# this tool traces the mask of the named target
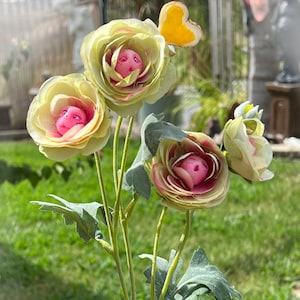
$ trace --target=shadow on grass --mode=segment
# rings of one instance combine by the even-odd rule
[[[67,182],[73,171],[73,167],[66,166],[60,162],[56,162],[51,166],[43,166],[38,169],[40,170],[34,170],[31,166],[27,164],[17,165],[18,166],[8,164],[5,160],[0,160],[0,184],[6,181],[12,184],[17,184],[23,180],[27,180],[31,183],[32,187],[36,187],[39,182],[44,179],[49,179],[49,178],[53,172],[59,175]],[[78,169],[84,167],[79,160],[75,164]]]
[[[75,300],[104,300],[109,299],[100,293],[96,294],[89,290],[83,285],[78,283],[66,282],[59,277],[29,262],[23,257],[17,254],[7,245],[0,242],[0,300],[66,300],[70,299]],[[73,276],[70,273],[70,278]]]

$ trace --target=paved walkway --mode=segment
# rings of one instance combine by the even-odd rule
[[[274,155],[274,157],[282,157],[294,159],[295,158],[299,159],[300,157],[300,145],[295,145],[277,144],[272,144],[272,148]]]
[[[274,155],[275,156],[284,157],[293,159],[294,158],[300,158],[300,138],[292,137],[288,137],[290,138],[285,138],[282,143],[276,144],[272,144],[272,148]]]

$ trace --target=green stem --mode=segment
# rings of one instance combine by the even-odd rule
[[[115,130],[113,144],[113,175],[115,187],[115,191],[117,191],[118,185],[118,162],[117,164],[118,158],[118,147],[119,135],[123,119],[123,118],[119,116],[118,119]]]
[[[126,209],[124,214],[122,214],[121,221],[122,230],[125,248],[126,254],[127,264],[129,271],[130,278],[131,288],[132,299],[135,300],[136,298],[136,289],[134,271],[133,264],[131,247],[129,238],[128,227],[128,221],[138,200],[138,195],[134,193],[134,197],[128,205]]]
[[[138,197],[138,196],[139,195],[135,194],[132,200],[128,205],[124,214],[122,214],[121,219],[121,224],[124,242],[126,254],[127,263],[129,271],[130,278],[131,288],[132,299],[135,300],[136,298],[136,289],[134,273],[131,248],[129,238],[127,223],[128,220],[131,215],[136,203],[137,203]]]
[[[102,247],[107,253],[113,256],[114,255],[113,248],[110,244],[103,239],[99,238],[96,238],[96,240]]]
[[[127,134],[125,139],[124,144],[121,163],[119,175],[119,177],[117,180],[116,199],[114,207],[114,224],[113,222],[114,233],[116,234],[118,226],[120,214],[124,214],[121,205],[121,195],[123,180],[124,175],[125,171],[126,162],[128,150],[129,142],[133,125],[134,118],[133,115],[130,119],[127,131]],[[114,149],[114,152],[116,152],[116,149]]]
[[[96,164],[98,179],[101,195],[104,209],[105,217],[107,225],[111,246],[112,247],[110,251],[115,261],[119,277],[121,286],[123,292],[124,298],[124,300],[129,300],[126,284],[125,282],[120,259],[119,254],[118,247],[115,237],[114,228],[112,227],[110,211],[104,185],[103,174],[102,175],[101,161],[98,153],[94,153],[95,160]],[[106,251],[109,249],[108,247]]]
[[[133,264],[131,248],[130,244],[128,231],[127,220],[126,218],[122,218],[121,220],[121,224],[124,242],[126,253],[127,264],[128,266],[130,279],[131,289],[132,300],[135,300],[136,298],[136,288],[135,281]]]
[[[138,194],[135,193],[132,200],[131,201],[128,205],[125,211],[125,218],[128,219],[131,217],[132,213],[136,203],[137,203],[138,198]]]
[[[169,269],[160,295],[159,300],[161,300],[165,299],[166,294],[173,275],[175,271],[183,249],[185,245],[189,235],[190,231],[192,215],[191,211],[188,210],[186,213],[186,218],[185,229],[180,238],[176,254],[171,264]]]
[[[102,200],[104,209],[106,224],[107,222],[107,226],[110,239],[110,243],[112,244],[112,238],[113,234],[112,229],[111,216],[106,193],[104,185],[104,183],[101,165],[101,161],[98,153],[95,152],[94,155],[96,165],[98,180]]]
[[[120,259],[119,254],[119,250],[114,248],[114,257],[113,255],[116,265],[119,276],[120,281],[122,290],[123,292],[124,300],[129,300],[129,298],[127,288],[124,277],[123,273]]]
[[[155,299],[155,287],[156,267],[156,263],[158,252],[158,244],[160,236],[162,226],[164,218],[168,208],[164,206],[161,213],[160,217],[158,221],[155,236],[153,250],[153,257],[151,271],[151,299]]]
[[[117,239],[118,225],[120,220],[125,248],[128,268],[130,277],[132,299],[135,300],[136,294],[135,282],[134,275],[131,250],[128,233],[127,222],[123,220],[125,220],[125,216],[122,205],[121,200],[121,194],[126,164],[129,143],[133,126],[134,120],[134,116],[130,117],[126,135],[124,143],[122,156],[121,160],[119,177],[116,169],[114,172],[114,176],[116,184],[116,199],[114,207],[113,230],[114,235],[113,236],[113,241],[114,245],[117,245]],[[116,147],[117,143],[114,144],[114,153],[118,152]],[[117,126],[119,131],[121,122],[118,122]],[[117,158],[117,154],[114,154],[115,159]],[[116,134],[115,139],[119,138]],[[115,160],[114,164],[117,165]]]

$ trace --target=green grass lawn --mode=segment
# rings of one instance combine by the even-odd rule
[[[3,181],[0,186],[0,300],[65,300],[120,299],[118,279],[113,264],[96,242],[86,243],[78,237],[73,227],[66,227],[61,216],[39,211],[38,206],[30,204],[31,200],[51,201],[47,194],[54,193],[72,202],[83,202],[100,201],[95,168],[89,165],[85,158],[75,158],[66,162],[65,166],[73,170],[68,181],[64,181],[60,175],[53,172],[49,178],[41,180],[34,188],[28,180],[22,180],[16,184]],[[270,167],[275,174],[275,178],[269,182],[250,184],[232,174],[230,191],[227,198],[219,207],[198,211],[194,215],[191,237],[183,254],[186,265],[194,250],[200,246],[204,248],[211,263],[219,267],[225,274],[230,283],[243,294],[244,299],[257,300],[279,300],[293,299],[291,295],[293,283],[300,278],[300,199],[300,162],[276,158]],[[137,277],[138,299],[148,299],[149,286],[144,283],[143,271],[150,262],[138,259],[138,254],[151,252],[155,228],[161,209],[159,199],[153,194],[150,200],[140,199],[130,224],[131,234]],[[26,164],[30,170],[38,171],[43,165],[52,168],[54,163],[43,157],[31,140],[22,142],[0,142],[0,161],[5,160],[9,166],[20,166]],[[168,257],[170,249],[175,248],[183,228],[185,214],[169,210],[162,234],[159,256]],[[107,190],[113,192],[112,176],[110,172],[112,147],[108,145],[103,152],[103,164]],[[134,157],[138,143],[131,145],[130,158]]]

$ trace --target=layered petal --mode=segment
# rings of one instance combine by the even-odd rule
[[[88,155],[101,149],[105,146],[110,134],[110,130],[111,120],[108,109],[103,98],[99,94],[96,88],[81,74],[71,74],[66,76],[56,76],[51,78],[44,83],[29,107],[26,124],[28,132],[32,138],[39,146],[40,151],[49,158],[57,161],[61,161],[78,154]]]
[[[164,204],[179,210],[184,210],[204,208],[218,205],[226,196],[229,187],[228,170],[226,159],[214,141],[206,135],[202,133],[188,132],[186,138],[181,142],[170,140],[163,140],[161,141],[156,155],[151,162],[151,167],[147,168],[151,171],[151,177],[154,185],[158,193],[162,196]]]
[[[154,23],[150,20],[141,21],[137,19],[126,19],[122,20],[114,20],[100,27],[86,36],[82,45],[81,52],[82,59],[84,63],[86,76],[90,81],[94,83],[104,97],[108,106],[118,114],[124,117],[136,114],[144,102],[153,103],[160,99],[169,89],[175,83],[175,67],[170,63],[169,48],[164,38],[160,33]]]
[[[248,120],[244,120],[241,116],[233,120],[229,120],[226,124],[224,130],[223,141],[226,152],[226,156],[230,169],[244,178],[250,181],[262,181],[271,179],[273,177],[273,173],[268,169],[273,157],[271,146],[267,140],[262,136],[261,127],[262,127],[261,123],[258,119],[250,121]],[[256,124],[251,130],[249,130],[249,123]]]

